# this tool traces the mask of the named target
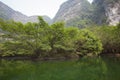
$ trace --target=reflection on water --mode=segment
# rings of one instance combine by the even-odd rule
[[[83,58],[78,61],[39,61],[35,62],[31,61],[16,61],[0,60],[0,80],[120,80],[120,63],[120,59],[114,58],[110,58],[107,57],[103,58]]]

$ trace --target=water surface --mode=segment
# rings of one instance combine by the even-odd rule
[[[0,60],[0,80],[120,80],[120,59],[118,58],[112,58],[106,57],[102,58],[98,57],[100,58],[83,58],[79,60],[67,61],[31,61],[9,60]]]

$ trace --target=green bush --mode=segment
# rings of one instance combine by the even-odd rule
[[[80,33],[80,34],[77,41],[76,42],[76,47],[77,47],[76,51],[83,55],[90,55],[88,54],[96,55],[100,54],[100,53],[102,50],[102,44],[100,40],[91,32],[87,30],[83,29],[85,30],[81,30]]]
[[[100,53],[102,49],[102,45],[99,39],[89,31],[87,30],[81,30],[77,28],[73,27],[65,27],[64,23],[61,22],[52,24],[53,25],[48,25],[40,16],[39,19],[38,17],[39,21],[38,23],[30,23],[23,24],[19,22],[10,21],[6,21],[2,20],[0,23],[0,27],[2,31],[2,34],[0,34],[1,38],[1,52],[0,56],[12,56],[30,55],[34,57],[37,57],[42,56],[40,57],[47,56],[51,56],[59,54],[60,55],[64,55],[62,54],[69,55],[79,53],[83,55],[91,54],[95,54],[96,55]]]
[[[97,27],[99,26],[95,27],[92,27],[88,29],[91,30],[95,35],[99,37],[99,38],[102,42],[103,46],[103,50],[102,53],[107,54],[111,54],[112,53],[117,54],[115,53],[120,53],[120,28],[119,24],[116,26],[105,26]]]

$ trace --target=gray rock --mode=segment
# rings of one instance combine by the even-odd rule
[[[75,26],[75,24],[81,20],[85,21],[86,20],[90,18],[91,12],[91,4],[86,0],[69,0],[65,2],[61,5],[61,6],[53,20],[53,22],[63,21],[67,23],[68,26]],[[76,25],[77,27],[81,27],[84,25],[78,25],[80,24]]]
[[[94,0],[92,4],[91,4],[86,0],[69,0],[65,2],[61,5],[61,6],[53,20],[53,22],[63,21],[66,22],[67,27],[68,26],[74,26],[82,28],[85,27],[90,26],[95,24],[100,25],[117,25],[120,21],[120,0]]]

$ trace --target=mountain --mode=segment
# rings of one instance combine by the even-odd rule
[[[26,23],[27,22],[38,22],[38,16],[37,15],[35,16],[31,16],[27,17]],[[44,20],[50,24],[52,23],[52,19],[51,19],[47,16],[42,16]]]
[[[61,5],[61,6],[53,20],[53,22],[62,21],[66,22],[67,25],[74,26],[83,27],[87,24],[91,23],[90,20],[91,16],[90,18],[92,9],[91,6],[91,4],[86,0],[69,0],[65,2]]]
[[[7,20],[14,19],[12,20],[23,22],[23,23],[30,22],[37,22],[38,21],[37,17],[39,16],[27,16],[19,12],[14,10],[5,4],[0,1],[0,18]],[[49,23],[53,22],[52,21],[48,16],[42,16],[44,20],[48,22]]]
[[[53,19],[52,21],[48,16],[43,16],[43,19],[49,23],[61,21],[64,21],[65,22],[67,26],[74,26],[82,28],[89,26],[91,26],[95,24],[98,25],[115,25],[119,23],[120,21],[120,0],[93,0],[93,3],[92,4],[87,1],[89,0],[68,0],[62,4],[56,15]],[[12,19],[16,21],[19,21],[24,23],[29,22],[37,22],[38,20],[37,21],[37,16],[27,16],[19,12],[12,9],[6,5],[4,3],[0,2],[0,18],[2,18],[6,20]]]
[[[97,20],[101,21],[101,23],[104,23],[105,22],[110,25],[115,25],[119,23],[120,23],[120,0],[94,0],[93,3],[94,8],[95,6],[94,13],[96,12],[96,14],[93,14],[97,16],[96,19]]]
[[[86,0],[69,0],[65,2],[61,5],[61,6],[53,20],[53,22],[62,21],[66,22],[66,25],[69,26],[76,26],[81,28],[96,24],[97,25],[115,25],[119,23],[120,21],[120,0],[93,0],[93,3],[92,4],[90,3]]]

